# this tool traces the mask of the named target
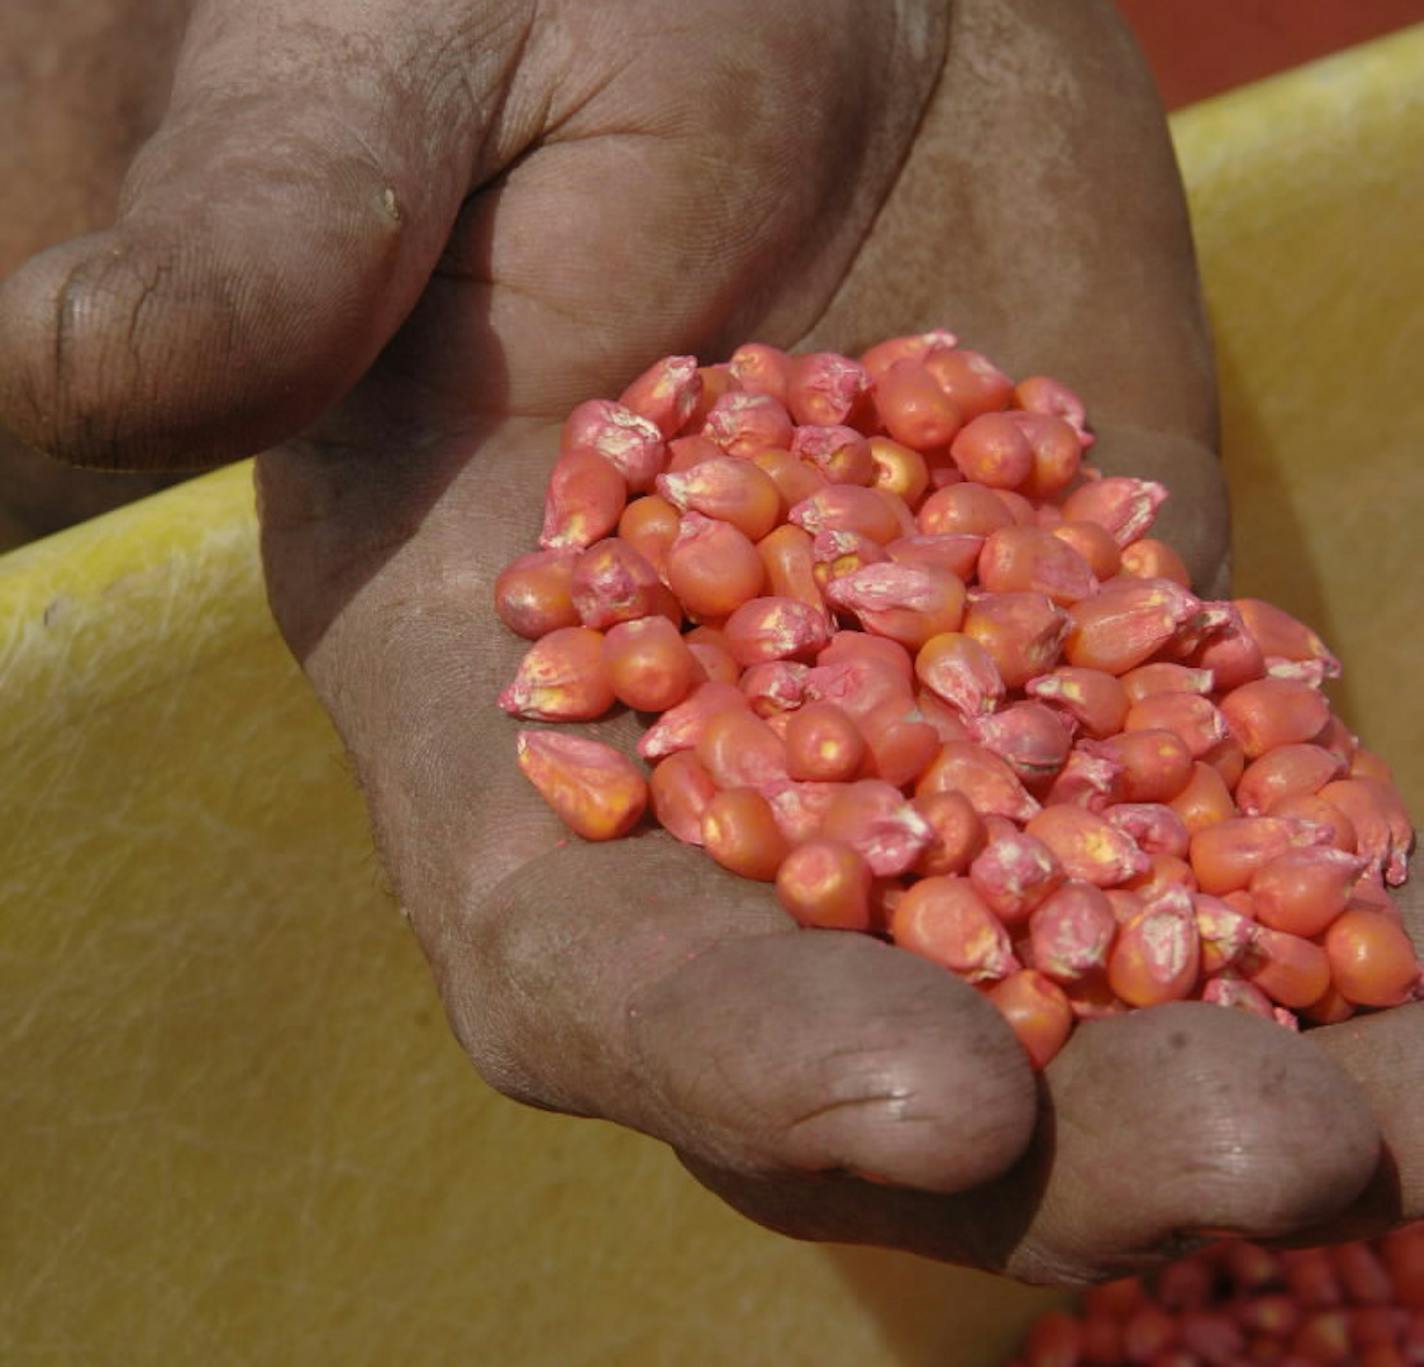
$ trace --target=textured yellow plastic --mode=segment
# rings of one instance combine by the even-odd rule
[[[660,1146],[612,1128],[528,1111],[494,1096],[473,1076],[447,1032],[415,946],[383,889],[340,749],[266,618],[256,565],[249,468],[223,470],[0,559],[0,1361],[244,1364],[493,1364],[503,1367],[657,1364],[977,1367],[1001,1361],[1029,1317],[1053,1297],[891,1254],[798,1246],[746,1225],[699,1189]],[[1424,805],[1424,719],[1409,682],[1424,660],[1412,616],[1420,603],[1424,328],[1424,30],[1417,30],[1184,113],[1176,119],[1223,364],[1228,462],[1238,517],[1240,582],[1318,622],[1350,664],[1344,696],[1354,722],[1399,765],[1415,806]]]

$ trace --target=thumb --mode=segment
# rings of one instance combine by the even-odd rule
[[[528,0],[480,5],[477,20],[438,0],[206,0],[198,5],[182,51],[166,120],[129,170],[115,227],[38,255],[0,288],[0,422],[31,444],[77,464],[130,469],[189,468],[248,454],[301,430],[353,386],[412,308],[433,269],[465,193],[503,143],[501,100],[527,25]]]

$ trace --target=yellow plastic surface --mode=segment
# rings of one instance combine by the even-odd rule
[[[699,1190],[660,1146],[607,1127],[526,1111],[485,1090],[448,1036],[416,949],[383,888],[335,738],[270,628],[257,576],[249,469],[237,466],[0,558],[0,1362],[190,1364],[497,1364],[502,1367],[685,1363],[837,1367],[973,1367],[997,1362],[1047,1296],[892,1254],[798,1246],[748,1226]],[[1411,613],[1422,601],[1420,548],[1424,259],[1424,28],[1181,114],[1175,124],[1190,186],[1222,361],[1241,582],[1318,622],[1349,663],[1344,696],[1352,718],[1398,765],[1415,805],[1424,807],[1424,717],[1407,682],[1422,659]]]

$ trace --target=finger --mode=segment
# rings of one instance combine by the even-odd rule
[[[462,464],[431,507],[392,496],[391,480],[358,483],[339,512],[358,549],[371,528],[421,526],[421,538],[385,561],[380,574],[356,585],[332,623],[309,624],[295,585],[320,581],[320,532],[294,515],[289,485],[310,486],[291,470],[319,456],[264,457],[265,547],[273,593],[289,639],[307,643],[306,666],[342,730],[366,791],[387,868],[431,959],[456,1031],[491,1084],[530,1103],[618,1120],[745,1172],[847,1168],[938,1190],[959,1190],[1013,1164],[1029,1139],[1035,1106],[1031,1075],[1019,1045],[990,1005],[949,974],[862,936],[796,934],[767,887],[731,877],[660,833],[600,846],[572,839],[516,768],[512,724],[492,704],[526,644],[488,624],[488,583],[533,510],[530,471],[542,443],[511,441],[507,428],[487,457]],[[626,715],[580,730],[631,749],[638,726]]]
[[[882,1244],[998,1270],[1028,1281],[1068,1284],[1113,1277],[1176,1255],[1199,1240],[1227,1230],[1254,1238],[1280,1237],[1318,1225],[1347,1207],[1368,1183],[1378,1161],[1379,1137],[1360,1089],[1311,1042],[1243,1014],[1187,1003],[1119,1017],[1080,1029],[1044,1075],[1046,1114],[1035,1144],[1019,1166],[984,1188],[946,1199],[849,1182],[770,1182],[693,1163],[695,1173],[753,1219],[801,1237]]]
[[[209,0],[197,8],[182,52],[167,117],[130,170],[115,227],[41,254],[0,288],[0,418],[28,442],[77,463],[132,468],[179,468],[247,454],[303,427],[351,386],[406,316],[427,279],[492,130],[494,97],[517,50],[527,4],[481,5],[479,24],[470,24],[459,7],[385,0],[377,4]]]
[[[768,889],[721,873],[703,856],[654,833],[620,847],[567,843],[525,866],[486,898],[443,911],[433,954],[456,1032],[488,1079],[522,1100],[630,1124],[708,1162],[756,1177],[833,1170],[874,1173],[880,1181],[938,1191],[960,1191],[1001,1173],[1020,1157],[1032,1131],[1036,1101],[1027,1062],[1008,1028],[979,994],[929,963],[862,936],[797,930],[777,908]]]
[[[1340,1219],[1316,1232],[1318,1243],[1372,1237],[1407,1221],[1424,1218],[1424,1117],[1417,1101],[1424,1082],[1424,1003],[1358,1015],[1338,1025],[1312,1032],[1311,1038],[1356,1080],[1368,1098],[1382,1134],[1384,1149],[1375,1177],[1366,1192]],[[1420,891],[1417,857],[1411,864],[1409,881],[1395,895],[1417,951],[1424,952],[1424,894]]]

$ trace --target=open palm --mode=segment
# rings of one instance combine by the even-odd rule
[[[1216,1229],[1272,1238],[1385,1224],[1420,1213],[1420,1130],[1403,1101],[1416,1008],[1300,1038],[1244,1014],[1188,1004],[1102,1022],[1079,1032],[1039,1083],[994,1009],[952,975],[865,937],[799,932],[761,887],[737,881],[657,831],[606,847],[572,841],[514,768],[513,727],[492,704],[523,650],[489,611],[493,575],[532,542],[561,417],[583,397],[614,394],[655,356],[688,351],[716,360],[742,339],[852,351],[890,333],[946,323],[1016,373],[1059,372],[1089,399],[1102,464],[1155,475],[1175,491],[1174,537],[1205,585],[1225,572],[1226,517],[1215,457],[1211,369],[1179,187],[1151,89],[1104,5],[1036,0],[820,0],[584,3],[246,4],[210,0],[197,11],[168,122],[134,168],[119,229],[41,257],[0,294],[0,411],[31,439],[83,462],[165,466],[274,444],[257,467],[272,608],[352,752],[386,866],[432,964],[454,1028],[489,1083],[527,1102],[628,1124],[668,1140],[698,1177],[760,1222],[805,1237],[881,1242],[1037,1279],[1069,1281],[1122,1270]],[[604,737],[631,743],[632,717],[602,723]]]

